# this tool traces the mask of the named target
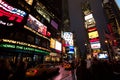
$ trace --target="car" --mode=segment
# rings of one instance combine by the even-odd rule
[[[55,66],[51,64],[40,64],[32,68],[27,69],[26,73],[26,77],[41,77],[48,76],[46,77],[51,76],[52,76],[59,73],[60,68]]]
[[[63,65],[64,69],[67,70],[71,70],[71,64],[68,62],[64,62]]]

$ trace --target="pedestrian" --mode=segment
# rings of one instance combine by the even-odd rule
[[[19,62],[18,63],[16,70],[14,74],[14,80],[25,80],[26,65],[25,62],[21,61]]]
[[[12,70],[8,60],[6,59],[0,59],[0,80],[8,80],[10,75],[12,74]]]
[[[70,61],[71,71],[73,80],[75,80],[74,69],[75,71],[75,65],[74,61]]]
[[[94,59],[94,60],[91,67],[92,80],[113,80],[113,73],[111,64],[106,61],[107,60],[100,60]]]
[[[77,80],[88,80],[88,75],[86,66],[87,64],[85,60],[81,60],[81,61],[76,69],[76,74]],[[90,80],[90,79],[89,78],[89,80]]]

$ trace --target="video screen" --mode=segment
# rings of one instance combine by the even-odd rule
[[[108,58],[108,54],[98,54],[98,58],[101,59],[107,59]]]
[[[27,24],[26,25],[31,28],[43,35],[46,36],[47,28],[46,26],[39,21],[34,17],[31,15],[29,15],[27,22]]]

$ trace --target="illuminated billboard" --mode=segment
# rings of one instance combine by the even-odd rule
[[[85,18],[85,27],[88,28],[93,27],[97,24],[96,23],[92,14],[88,14],[90,15],[87,15],[83,18]]]
[[[73,33],[71,32],[64,32],[62,37],[63,37],[66,43],[64,44],[71,46],[75,45],[73,43]]]
[[[31,52],[41,53],[45,54],[49,54],[50,53],[41,49],[38,49],[31,47],[20,45],[12,44],[6,43],[2,43],[1,45],[0,43],[0,48],[4,48],[9,49],[7,48],[12,49],[15,51],[23,52],[27,52],[27,54],[29,50],[29,54]]]
[[[56,49],[55,48],[55,39],[51,38],[50,41],[50,48]]]
[[[90,19],[94,17],[92,16],[94,15],[90,14],[86,16],[85,15],[85,20],[89,20]]]
[[[58,24],[53,20],[51,20],[51,25],[56,29],[58,29]]]
[[[99,37],[91,39],[90,38],[89,42],[98,42],[99,41]]]
[[[99,31],[92,31],[94,32],[89,32],[88,35],[90,39],[94,38],[99,37],[98,32]]]
[[[19,9],[13,7],[7,3],[3,0],[0,0],[0,24],[6,26],[14,26],[12,25],[17,24],[21,23],[19,24],[23,23],[24,17],[26,17],[27,14],[25,14],[27,13]]]
[[[74,52],[74,46],[69,46],[69,51],[68,52],[69,54],[73,54]]]
[[[108,54],[100,53],[99,55],[98,53],[98,58],[103,59],[108,59]]]
[[[101,44],[98,42],[94,43],[92,43],[90,44],[92,49],[97,49],[101,48]]]
[[[87,31],[90,32],[97,30],[97,28],[95,27],[91,27],[93,28],[88,28]]]
[[[63,50],[62,49],[62,44],[58,41],[56,39],[55,45],[55,49],[59,51]]]
[[[29,15],[27,22],[27,24],[26,25],[31,28],[38,32],[39,33],[45,36],[46,36],[47,32],[47,27],[35,18],[31,15]]]

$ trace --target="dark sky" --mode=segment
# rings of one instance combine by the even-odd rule
[[[84,27],[84,21],[83,20],[84,16],[83,18],[81,9],[80,0],[74,0],[74,3],[73,0],[68,0],[69,9],[70,21],[72,33],[73,31],[76,37],[76,40],[77,44],[79,47],[81,51],[81,54],[84,54],[85,50],[85,45],[84,45],[87,39],[86,36],[86,31]]]

